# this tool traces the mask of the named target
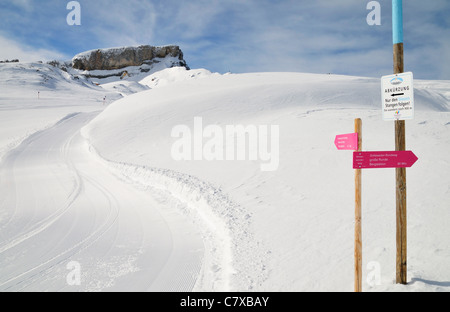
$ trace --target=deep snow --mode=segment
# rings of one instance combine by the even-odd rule
[[[75,166],[86,166],[102,189],[111,187],[119,203],[124,189],[123,198],[130,198],[130,191],[152,200],[173,228],[180,230],[187,226],[195,228],[203,243],[201,267],[194,276],[193,291],[251,290],[256,291],[353,291],[353,187],[352,152],[335,150],[334,139],[335,135],[353,132],[354,118],[363,118],[363,150],[388,150],[394,148],[394,125],[381,119],[380,80],[371,78],[293,73],[214,74],[202,69],[187,71],[183,68],[171,68],[123,81],[106,81],[103,89],[86,81],[77,81],[44,65],[0,65],[1,94],[0,103],[2,131],[0,141],[1,168],[10,168],[8,161],[22,141],[34,132],[45,129],[52,131],[79,112],[95,112],[103,109],[102,99],[107,94],[108,104],[120,97],[82,129],[70,154]],[[450,291],[450,230],[447,225],[450,218],[450,162],[447,155],[450,150],[450,81],[415,81],[416,119],[407,122],[407,145],[420,159],[408,172],[408,286],[395,285],[395,214],[394,169],[363,171],[363,281],[379,268],[380,285],[363,284],[364,291]],[[194,117],[202,117],[204,127],[214,124],[224,129],[228,125],[280,126],[279,168],[272,172],[261,172],[261,161],[175,161],[170,153],[176,139],[171,136],[173,128],[180,125],[194,129]],[[105,269],[95,276],[97,288],[90,279],[77,290],[127,290],[129,282],[119,283],[146,267],[140,252],[134,252],[127,261],[123,252],[120,259],[102,255],[82,258],[83,267]],[[2,266],[9,276],[18,276],[29,265],[39,266],[39,260],[25,256],[18,263],[10,262],[28,249],[35,236],[13,247],[18,251],[5,257],[0,248]],[[2,201],[0,221],[2,234],[0,246],[15,239],[5,220],[14,207]],[[28,287],[34,290],[45,290],[44,284],[62,290],[69,288],[55,275],[53,280],[40,275]],[[33,228],[33,218],[26,214],[44,213],[41,206],[25,207],[25,213],[16,217]],[[77,242],[61,239],[58,245],[72,249]],[[54,82],[49,85],[36,70],[44,71]],[[70,231],[79,236],[84,224],[79,223]],[[52,234],[59,236],[66,232],[65,228],[56,228]],[[174,222],[170,216],[175,210],[182,223]],[[9,198],[12,190],[2,189],[2,198]],[[188,286],[185,275],[182,280],[171,284]],[[41,90],[42,99],[36,100],[37,90]],[[179,257],[173,257],[172,265],[180,262]],[[30,183],[36,182],[39,177],[30,176]],[[126,230],[120,240],[127,241]],[[132,217],[127,226],[134,227]],[[51,192],[43,199],[51,200]]]
[[[184,79],[188,73],[183,69],[171,69],[154,75],[150,82],[169,76],[173,82],[129,97],[114,103],[82,131],[99,154],[113,164],[124,163],[123,176],[148,186],[158,185],[180,196],[182,201],[193,206],[193,211],[206,208],[226,226],[215,232],[219,236],[228,235],[232,246],[220,245],[232,255],[233,262],[221,267],[231,272],[231,289],[240,290],[287,291],[351,291],[353,287],[353,176],[351,152],[338,152],[333,144],[335,135],[352,132],[354,117],[364,119],[364,150],[394,150],[394,124],[382,121],[381,110],[380,79],[292,73],[261,73],[234,75],[203,74],[203,79]],[[446,223],[450,216],[447,204],[450,194],[449,165],[447,154],[449,150],[449,82],[416,81],[416,120],[407,123],[408,145],[421,159],[409,172],[409,269],[411,285],[407,287],[395,286],[395,212],[394,169],[364,172],[363,197],[364,277],[370,276],[374,261],[380,268],[381,285],[374,287],[365,284],[364,290],[448,290],[449,275],[445,263],[449,256],[449,232]],[[261,172],[259,161],[174,161],[170,151],[175,141],[170,131],[178,125],[186,125],[194,130],[194,117],[202,117],[205,125],[278,125],[280,129],[280,168],[273,172]],[[240,210],[224,208],[197,180],[206,182],[229,198]],[[129,166],[141,166],[137,180]],[[217,219],[207,216],[205,222]],[[203,208],[205,200],[209,207]]]

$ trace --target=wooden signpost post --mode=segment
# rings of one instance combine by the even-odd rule
[[[355,269],[354,276],[355,292],[362,292],[362,203],[362,172],[361,168],[355,168],[355,233],[354,256],[355,263],[354,267]],[[355,133],[341,135],[337,135],[334,143],[338,150],[349,150],[361,152],[362,150],[362,120],[358,118],[359,119],[355,119]]]
[[[355,258],[355,292],[362,292],[362,173],[361,169],[356,169],[355,172],[355,248],[354,254]],[[358,136],[358,141],[357,150],[358,152],[362,151],[362,119],[355,119],[355,132]]]
[[[396,260],[396,284],[407,284],[407,199],[406,168],[397,168],[396,171],[396,236],[397,253]],[[403,34],[403,11],[402,0],[392,0],[393,37],[394,72],[394,74],[404,73],[404,57]],[[405,120],[395,120],[395,147],[396,151],[406,151],[406,129]]]
[[[354,255],[354,284],[355,292],[362,292],[362,172],[361,168],[355,168],[355,232]],[[355,133],[341,135],[337,135],[334,143],[338,150],[349,150],[361,152],[362,150],[362,120],[358,118],[359,119],[355,119]]]

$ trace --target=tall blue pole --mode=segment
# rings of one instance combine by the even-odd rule
[[[403,55],[403,9],[402,0],[392,0],[392,12],[393,34],[394,56],[394,73],[396,74],[404,72]]]
[[[402,0],[393,0],[392,3],[392,8],[393,14],[392,12],[393,26],[393,44],[403,43],[403,9]]]
[[[407,199],[406,168],[396,168],[396,249],[397,253],[396,258],[396,283],[407,285]],[[404,57],[403,34],[403,9],[402,0],[392,0],[393,39],[394,70],[394,74],[404,73]],[[396,151],[406,151],[406,126],[404,120],[395,120],[395,139]]]

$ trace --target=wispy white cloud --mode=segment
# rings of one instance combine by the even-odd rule
[[[20,8],[23,9],[28,12],[32,11],[33,7],[33,5],[32,0],[13,0],[15,1],[11,1],[11,4]]]
[[[124,1],[113,1],[100,0],[96,1],[84,1],[82,6],[83,10],[83,18],[84,22],[80,29],[89,33],[99,42],[103,44],[114,46],[142,44],[146,43],[150,44],[154,38],[154,34],[158,27],[157,22],[157,12],[153,4],[149,1],[130,0]]]
[[[202,67],[221,72],[230,70],[235,72],[256,71],[281,71],[288,70],[314,72],[329,72],[370,76],[378,76],[392,70],[391,0],[379,0],[382,7],[382,26],[370,26],[366,22],[367,10],[365,1],[355,0],[277,0],[192,0],[188,1],[170,0],[130,0],[124,1],[102,0],[79,0],[82,7],[82,26],[69,27],[64,20],[68,12],[65,7],[66,2],[59,0],[45,0],[39,1],[19,0],[15,5],[0,5],[0,26],[6,37],[39,50],[55,50],[70,56],[88,49],[143,44],[179,44],[185,53],[186,60],[191,67]],[[446,0],[423,1],[411,0],[404,2],[405,28],[405,58],[408,68],[413,68],[419,77],[431,79],[450,79],[449,60],[450,1]],[[434,63],[429,59],[433,52],[441,56],[441,64]]]
[[[0,60],[9,60],[18,59],[22,62],[28,62],[45,61],[66,59],[68,57],[58,51],[42,49],[37,49],[4,37],[0,35],[0,46],[2,47],[0,50]]]

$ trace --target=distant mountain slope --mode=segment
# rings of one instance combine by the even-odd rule
[[[38,63],[12,63],[8,64],[0,64],[0,85],[10,88],[23,88],[25,93],[26,92],[31,89],[34,91],[43,90],[73,89],[74,88],[87,87],[94,90],[99,90],[101,89],[82,77],[76,77],[68,73],[57,67],[48,64]]]

